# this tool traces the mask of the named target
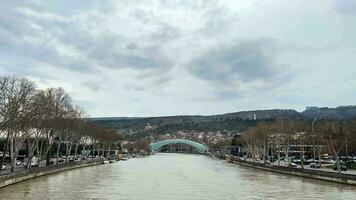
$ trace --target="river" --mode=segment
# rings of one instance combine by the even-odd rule
[[[43,200],[48,199],[116,199],[139,200],[171,200],[180,199],[184,200],[231,199],[315,199],[356,200],[356,187],[284,175],[243,167],[220,160],[201,155],[177,154],[157,154],[153,156],[128,160],[116,163],[83,168],[37,178],[0,189],[0,199],[10,200],[29,199]]]

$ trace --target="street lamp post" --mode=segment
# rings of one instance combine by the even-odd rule
[[[314,118],[312,122],[312,130],[313,144],[313,163],[315,163],[315,158],[316,154],[315,151],[315,135],[316,137],[314,129],[314,125],[317,119],[318,118]]]

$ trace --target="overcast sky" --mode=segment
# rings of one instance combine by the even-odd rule
[[[148,116],[194,114],[214,114],[256,109],[287,108],[302,110],[307,106],[333,106],[356,104],[356,0],[350,0],[173,0],[100,0],[32,1],[3,0],[0,4],[0,75],[16,75],[28,77],[36,82],[39,88],[54,87],[64,87],[71,95],[75,103],[81,105],[92,117],[105,116]]]

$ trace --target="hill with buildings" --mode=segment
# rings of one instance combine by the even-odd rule
[[[154,134],[160,135],[178,131],[215,132],[224,132],[235,133],[242,132],[255,125],[260,121],[271,121],[281,119],[312,119],[316,118],[321,119],[325,118],[344,119],[356,118],[356,106],[341,106],[336,108],[318,107],[308,107],[304,112],[299,112],[289,109],[258,110],[252,111],[246,111],[206,116],[199,115],[183,116],[144,117],[140,117],[130,118],[126,117],[96,118],[91,118],[92,121],[103,126],[117,129],[119,131],[125,135],[132,136],[138,135],[143,136],[148,136]]]

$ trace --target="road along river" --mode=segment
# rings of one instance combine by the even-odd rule
[[[356,187],[279,174],[243,167],[220,160],[201,155],[177,154],[157,154],[153,156],[109,164],[77,169],[56,174],[37,178],[0,189],[0,199],[34,199],[38,200],[47,199],[96,199],[161,200],[171,200],[180,199],[184,200],[231,199],[315,199],[356,200]]]

